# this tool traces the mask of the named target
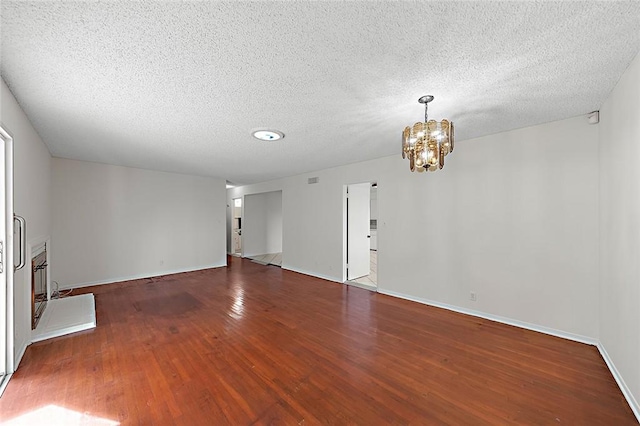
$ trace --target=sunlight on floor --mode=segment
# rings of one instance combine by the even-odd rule
[[[15,418],[6,422],[1,423],[6,426],[30,426],[37,425],[60,426],[115,426],[120,424],[119,422],[92,416],[86,413],[82,413],[54,405],[48,405]]]

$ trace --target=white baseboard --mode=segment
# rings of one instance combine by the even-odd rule
[[[636,400],[612,361],[602,343],[598,342],[596,346],[622,392],[624,396],[631,408],[639,423],[640,423],[640,406]]]
[[[228,266],[224,264],[209,265],[197,267],[155,272],[151,273],[146,273],[123,277],[109,278],[109,279],[73,284],[61,284],[59,287],[60,290],[65,290],[86,287],[115,283],[148,278],[175,274],[222,267]]]
[[[342,280],[339,279],[335,277],[332,277],[324,275],[295,268],[292,268],[283,264],[281,267],[282,269],[314,277],[323,279],[329,281],[336,282],[342,284]]]
[[[481,318],[538,332],[574,341],[596,346],[599,340],[593,338],[542,326],[508,318],[456,306],[415,297],[400,293],[379,288],[378,292],[384,294],[424,304],[445,309],[456,312]]]

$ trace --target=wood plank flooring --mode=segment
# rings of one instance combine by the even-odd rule
[[[463,425],[508,424],[623,425],[638,424],[596,348],[569,341],[302,275],[230,256],[229,267],[88,288],[82,291],[95,293],[98,325],[94,330],[31,345],[0,401],[0,419],[16,421],[41,407],[53,406],[126,425],[163,425],[346,424]]]

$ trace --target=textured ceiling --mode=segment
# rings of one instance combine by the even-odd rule
[[[2,1],[0,72],[54,156],[136,167],[219,177],[238,183],[256,182],[399,153],[401,129],[423,118],[424,110],[416,101],[423,94],[434,94],[429,116],[455,120],[457,140],[461,140],[579,115],[599,108],[640,47],[640,2],[474,2],[167,2],[145,1],[108,2]],[[281,142],[259,142],[249,135],[255,128],[274,128],[287,134]]]

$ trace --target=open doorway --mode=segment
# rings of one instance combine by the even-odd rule
[[[244,199],[243,242],[243,256],[263,265],[271,265],[281,267],[282,263],[283,220],[282,215],[282,191],[274,191],[264,193],[245,195]]]
[[[233,199],[232,214],[232,239],[231,254],[235,256],[242,256],[242,198],[237,198]]]
[[[346,283],[371,290],[377,290],[377,183],[364,183],[347,185],[345,194],[346,216],[344,236],[346,243],[345,269]]]

